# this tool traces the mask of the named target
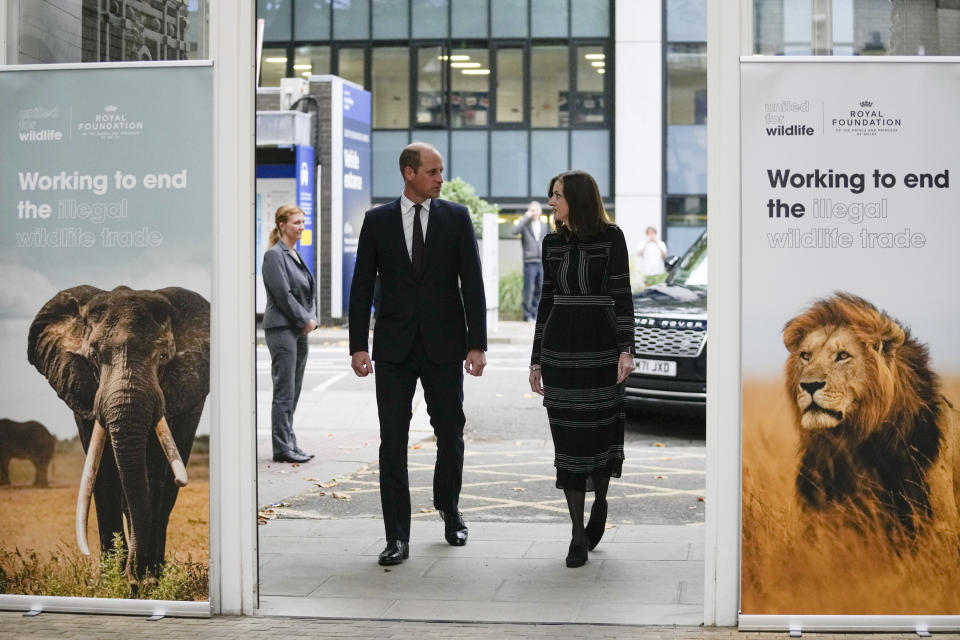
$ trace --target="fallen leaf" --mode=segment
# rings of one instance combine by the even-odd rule
[[[663,461],[670,461],[674,460],[670,457],[664,457],[659,460]]]
[[[331,495],[333,498],[344,501],[348,501],[351,500],[351,496],[350,496],[346,494],[336,492],[332,492]]]
[[[525,491],[525,488],[521,487],[513,487],[512,491],[519,492]]]
[[[318,482],[320,481],[316,478],[307,477],[303,479],[309,482]]]
[[[353,487],[348,490],[355,492],[358,491],[360,491],[360,488],[358,487]]]
[[[421,513],[431,513],[433,510],[434,509],[426,508],[423,508],[419,509],[420,514]]]
[[[659,475],[655,477],[659,480],[666,479],[666,476],[661,475]]]
[[[411,448],[416,450],[422,448],[422,445],[420,444],[414,444]]]
[[[664,444],[660,442],[656,442],[653,446],[662,448],[666,446]]]
[[[605,530],[613,529],[617,526],[614,524],[607,523],[605,526]]]
[[[336,480],[333,481],[324,483],[325,482],[318,482],[317,485],[318,486],[322,488],[332,488],[336,486],[338,484]]]
[[[292,466],[295,467],[295,468],[300,466],[300,463],[292,463]]]
[[[698,496],[697,499],[698,502],[705,502],[705,498],[701,496]]]

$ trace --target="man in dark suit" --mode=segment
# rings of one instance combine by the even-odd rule
[[[379,275],[381,290],[373,341],[373,356],[377,363],[376,390],[380,428],[380,490],[387,545],[378,558],[381,565],[399,564],[408,557],[411,510],[407,469],[407,442],[416,382],[419,378],[438,445],[433,484],[434,505],[445,522],[445,539],[454,547],[466,544],[468,531],[458,507],[464,453],[463,372],[480,377],[486,362],[486,308],[479,255],[469,212],[461,205],[437,199],[442,185],[443,158],[433,146],[415,142],[402,151],[399,163],[405,186],[399,199],[367,211],[360,234],[349,304],[350,344],[353,371],[361,378],[374,372],[367,344],[374,283]]]

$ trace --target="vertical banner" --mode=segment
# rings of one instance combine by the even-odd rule
[[[209,531],[208,445],[210,426],[204,412],[209,386],[212,202],[212,67],[202,62],[146,65],[91,65],[0,69],[0,300],[0,370],[0,590],[3,594],[208,601]]]
[[[371,206],[371,152],[370,141],[372,113],[370,92],[343,82],[342,87],[342,283],[342,313],[346,316],[360,230],[364,214]]]
[[[742,211],[742,611],[745,619],[755,615],[814,616],[918,616],[918,630],[933,616],[960,615],[960,333],[960,298],[955,280],[960,271],[960,128],[956,124],[956,105],[960,103],[960,63],[957,59],[907,60],[810,59],[754,61],[741,61]]]
[[[313,147],[308,145],[295,145],[296,186],[296,203],[304,213],[304,230],[300,240],[297,244],[297,249],[311,273],[316,274],[316,234],[314,198],[315,190],[315,152]]]

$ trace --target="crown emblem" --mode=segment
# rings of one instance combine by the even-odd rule
[[[864,100],[859,103],[861,107],[872,107],[873,103],[872,102],[868,100]]]
[[[107,112],[114,112],[118,110],[118,107],[117,107],[113,105],[108,105],[104,107],[104,111]]]

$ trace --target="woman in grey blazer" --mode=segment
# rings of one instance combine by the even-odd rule
[[[303,232],[305,215],[301,209],[292,205],[283,205],[275,212],[275,228],[270,232],[269,247],[264,256],[262,273],[267,295],[263,324],[272,363],[273,400],[271,413],[273,457],[274,462],[305,462],[314,457],[298,448],[292,424],[301,389],[308,351],[307,335],[317,327],[314,278],[295,249]]]

